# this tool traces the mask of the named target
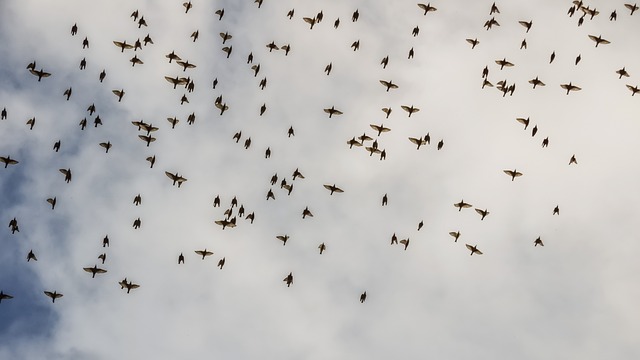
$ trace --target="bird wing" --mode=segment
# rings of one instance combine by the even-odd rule
[[[165,171],[165,173],[169,178],[173,180],[177,180],[178,176],[167,171]]]

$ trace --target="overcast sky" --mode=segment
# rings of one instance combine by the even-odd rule
[[[194,1],[188,13],[180,1],[79,1],[1,0],[0,6],[0,108],[6,108],[8,118],[0,121],[0,155],[20,161],[0,170],[0,290],[14,297],[0,303],[0,359],[220,358],[231,359],[374,359],[378,358],[505,359],[634,359],[639,357],[640,301],[637,224],[640,94],[634,97],[627,86],[640,86],[639,14],[631,15],[622,1],[596,0],[583,3],[600,13],[578,26],[581,10],[569,17],[570,1],[500,1],[498,13],[490,14],[492,1],[432,1],[437,10],[426,13],[412,1],[264,1],[260,7],[251,0]],[[234,206],[237,227],[224,229],[213,221],[223,220],[234,196],[246,211],[243,217]],[[376,140],[386,159],[365,150],[372,142],[350,148],[346,141],[365,133]],[[139,120],[159,128],[149,146],[137,136],[146,134],[130,122]],[[148,34],[154,44],[122,51],[112,41],[134,43]],[[195,91],[170,84],[164,77],[190,77]],[[164,56],[173,52],[196,67],[185,70]],[[39,79],[25,68],[31,62],[52,76]],[[500,80],[516,85],[513,95],[496,90]],[[125,278],[141,286],[128,294],[118,283]],[[187,178],[180,188],[173,186],[165,171]],[[421,138],[428,133],[431,141],[417,149],[408,137]],[[82,269],[96,265],[108,271],[93,277]],[[149,25],[140,27],[131,15],[136,9]],[[302,17],[314,18],[322,10],[324,18],[312,27]],[[222,115],[214,100],[220,95],[228,108]],[[290,195],[279,185],[283,178],[294,187]],[[487,30],[483,25],[494,16],[500,25]],[[53,303],[44,290],[65,294]],[[371,123],[392,129],[378,136]],[[493,86],[482,88],[484,67]],[[453,205],[463,200],[473,206],[460,211]],[[496,61],[504,59],[515,65],[501,70]],[[528,81],[537,77],[547,85],[534,88]],[[399,87],[388,91],[379,80],[391,81]],[[324,184],[345,190],[331,196]],[[562,83],[581,87],[567,95]],[[331,116],[322,110],[333,107],[344,114]],[[409,246],[390,243],[394,233]],[[420,108],[410,118],[402,106]],[[72,169],[70,183],[58,169]],[[590,35],[611,41],[596,46]],[[513,181],[503,170],[522,172]],[[268,50],[271,42],[291,50]],[[16,217],[19,233],[6,225]],[[290,288],[283,280],[290,272],[294,277]],[[203,260],[195,250],[214,252]],[[125,90],[121,102],[111,90]],[[516,118],[530,118],[527,130]],[[617,78],[623,66],[631,77]],[[25,261],[31,249],[39,260]],[[483,252],[471,256],[467,244]],[[490,211],[483,221],[476,209]],[[180,120],[173,130],[167,117]],[[306,206],[314,216],[301,218]],[[131,66],[134,55],[145,63]],[[222,45],[222,32],[233,36]],[[297,168],[305,177],[292,180]],[[55,210],[45,199],[56,197]],[[533,21],[529,31],[519,21]],[[464,39],[478,39],[475,49]],[[276,236],[289,235],[285,246]],[[99,143],[113,144],[107,153]],[[228,59],[224,46],[234,47]],[[448,233],[460,231],[457,242]],[[71,86],[69,101],[62,93]],[[217,195],[222,207],[212,207]],[[539,236],[545,246],[533,246]],[[156,158],[152,169],[146,157]],[[254,212],[254,223],[244,218]],[[140,217],[141,228],[131,226]]]

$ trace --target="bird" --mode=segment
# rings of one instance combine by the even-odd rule
[[[51,198],[49,198],[46,200],[51,206],[52,210],[55,209],[56,204],[57,202],[57,198],[55,197]]]
[[[215,11],[215,14],[219,16],[219,21],[221,20],[224,15],[224,8],[220,9],[219,9]]]
[[[121,100],[125,93],[124,90],[120,89],[122,90],[112,90],[113,94],[117,96],[118,98],[118,102],[121,102]]]
[[[574,64],[577,65],[581,60],[581,54],[579,54],[576,58]]]
[[[380,133],[388,132],[392,129],[386,127],[385,128],[383,124],[379,125],[374,124],[370,124],[370,127],[378,132],[377,136],[378,135],[379,136],[382,134]]]
[[[562,88],[567,90],[566,94],[568,95],[570,91],[577,91],[581,90],[581,88],[575,85],[574,86],[571,82],[568,84],[562,84],[560,85]]]
[[[359,50],[360,42],[359,40],[352,42],[351,49],[352,47],[354,52],[355,51]]]
[[[110,241],[108,237],[108,235],[103,238],[103,243],[102,241],[103,248],[105,247],[109,247],[110,245]]]
[[[632,96],[636,95],[634,94],[640,91],[640,88],[637,86],[632,86],[628,84],[625,86],[632,92]]]
[[[549,63],[551,64],[554,60],[556,56],[555,52],[554,50],[550,56],[550,60]]]
[[[352,18],[352,22],[356,22],[358,20],[359,16],[359,11],[358,9],[353,13]]]
[[[577,160],[575,155],[576,154],[572,155],[569,161],[569,165],[574,164],[578,165],[577,164]]]
[[[199,35],[199,31],[197,30],[191,33],[190,37],[193,38],[193,42],[194,42],[198,39]]]
[[[409,51],[408,55],[408,59],[409,59],[413,58],[415,54],[413,46]]]
[[[331,185],[327,184],[324,184],[323,187],[330,191],[330,195],[333,195],[334,192],[339,193],[343,193],[344,191],[340,188],[336,187],[336,185],[335,184]]]
[[[491,7],[489,15],[490,15],[494,13],[500,13],[500,12],[497,6],[496,7],[496,3],[494,2]]]
[[[154,168],[153,167],[155,163],[156,159],[155,155],[151,156],[150,156],[145,159],[150,163],[150,168]],[[175,182],[174,183],[175,185]]]
[[[208,252],[206,248],[203,250],[196,250],[195,253],[202,256],[202,260],[204,260],[206,256],[214,255],[213,254],[213,252],[209,251]]]
[[[250,137],[246,139],[244,144],[244,148],[247,149],[250,147],[251,143],[251,139]]]
[[[286,243],[290,237],[289,236],[285,234],[286,235],[280,235],[276,236],[277,239],[282,241],[283,242],[283,246],[287,244]]]
[[[423,10],[424,10],[424,15],[426,16],[428,12],[433,12],[437,10],[438,9],[430,5],[430,3],[426,4],[426,5],[422,3],[418,3],[418,7]]]
[[[140,228],[141,226],[141,220],[139,217],[135,220],[134,220],[133,224],[133,228],[136,229]]]
[[[330,118],[334,115],[342,115],[343,113],[343,112],[337,109],[336,110],[334,106],[330,107],[332,108],[326,108],[325,107],[324,112],[329,114],[329,118]]]
[[[626,71],[625,67],[622,68],[616,71],[616,75],[617,74],[619,75],[619,79],[621,79],[621,77],[626,76],[624,77],[628,77],[630,76],[628,72]]]
[[[136,56],[138,55],[134,55],[134,57],[129,60],[132,64],[132,68],[133,67],[137,64],[141,65],[145,63]]]
[[[473,50],[479,43],[479,42],[477,38],[473,39],[467,38],[466,41],[470,44],[471,44]]]
[[[31,126],[29,128],[31,131],[35,125],[36,121],[36,119],[37,118],[33,117],[28,120],[27,119],[26,125],[27,125]]]
[[[457,211],[461,211],[464,208],[468,208],[472,207],[472,205],[464,202],[464,200],[462,200],[459,202],[454,204],[454,207],[456,207],[460,210]]]
[[[220,115],[223,115],[224,112],[229,109],[229,106],[226,105],[226,103],[216,103],[215,105],[219,110],[220,108]]]
[[[183,253],[179,253],[181,254],[178,257],[178,264],[184,264],[184,260],[185,260]]]
[[[532,130],[532,135],[531,135],[533,138],[536,134],[538,130],[537,125],[535,125]]]
[[[421,231],[419,230],[424,226],[424,222],[421,220],[418,225],[417,231]]]
[[[167,118],[167,120],[171,123],[172,127],[172,129],[176,127],[174,126],[180,121],[175,117],[171,118]]]
[[[177,61],[182,59],[177,55],[176,55],[174,51],[172,51],[172,52],[164,56],[169,59],[169,63],[173,62],[172,61],[172,60],[176,60]]]
[[[51,74],[51,73],[46,72],[42,69],[40,70],[30,69],[31,74],[38,77],[38,81],[40,82],[43,77],[46,78],[52,75]]]
[[[534,90],[536,87],[537,86],[545,86],[545,83],[538,79],[537,75],[536,78],[532,79],[528,81],[531,85],[532,83]]]
[[[291,271],[283,280],[287,285],[287,287],[290,287],[291,284],[293,284],[293,276]]]
[[[130,281],[128,282],[127,283],[126,279],[119,283],[121,286],[121,288],[127,288],[127,293],[130,293],[130,290],[139,288],[141,286]]]
[[[293,9],[289,10],[286,16],[290,18],[288,19],[292,19],[292,18],[294,15],[295,11],[296,10]]]
[[[66,100],[68,101],[72,93],[72,87],[70,87],[64,91],[63,96],[66,96]]]
[[[5,164],[4,168],[7,168],[9,164],[10,165],[14,165],[19,163],[20,162],[14,159],[13,158],[12,160],[10,156],[5,156],[7,157],[0,157],[0,162],[4,163]]]
[[[383,65],[383,69],[385,69],[388,64],[389,60],[389,56],[387,56],[389,55],[385,56],[382,60],[380,64]]]
[[[410,137],[408,139],[413,143],[417,145],[417,150],[419,150],[422,145],[426,145],[427,143],[427,141],[422,137],[418,138]]]
[[[102,264],[104,264],[106,260],[106,253],[103,253],[99,255],[98,258],[99,259],[101,260]]]
[[[560,211],[558,204],[553,210],[552,216],[553,215],[559,215]]]
[[[519,173],[516,169],[512,170],[503,170],[503,172],[511,177],[511,178],[513,182],[516,177],[519,177],[523,175],[520,171]]]
[[[154,137],[152,137],[148,135],[138,135],[140,139],[146,142],[146,146],[149,147],[150,143],[155,141],[157,139]]]
[[[219,260],[217,266],[221,269],[223,268],[226,262],[226,258],[224,256],[223,258]]]
[[[334,29],[337,29],[338,28],[340,23],[340,19],[338,17],[334,22]]]
[[[519,24],[525,27],[526,28],[526,32],[528,33],[532,25],[532,20],[530,21],[519,21]]]
[[[360,302],[363,303],[365,302],[367,295],[366,291],[364,292],[360,295]]]
[[[500,25],[496,19],[495,21],[495,17],[490,18],[492,19],[486,21],[483,26],[484,27],[486,27],[487,31],[491,29],[494,25],[496,26],[500,26]]]
[[[84,267],[83,269],[84,271],[92,273],[92,278],[95,278],[95,275],[98,274],[102,274],[107,272],[107,270],[103,269],[97,267],[97,265],[94,265],[94,267]]]
[[[222,226],[223,231],[226,227],[232,228],[236,227],[236,219],[235,217],[230,220],[222,219],[224,220],[216,220],[215,223],[221,226]]]
[[[420,109],[415,107],[412,104],[411,106],[401,105],[401,108],[407,112],[408,113],[408,117],[411,117],[412,114],[416,112],[420,111]]]
[[[477,245],[473,246],[468,244],[465,244],[468,250],[469,249],[471,251],[470,255],[473,255],[475,253],[479,255],[480,255],[484,254],[478,249],[477,250]]]
[[[99,82],[100,80],[101,84],[106,76],[106,70],[102,69],[104,70],[99,74]]]
[[[83,45],[83,49],[89,47],[89,42],[87,37],[86,36],[83,40],[82,45]]]
[[[636,4],[630,5],[632,4],[625,3],[624,6],[628,9],[630,10],[630,15],[633,15],[634,12],[640,8]]]
[[[37,261],[38,260],[36,256],[33,251],[34,250],[30,250],[28,254],[27,255],[27,262],[29,262],[31,260]]]
[[[177,183],[178,184],[178,188],[180,188],[181,184],[186,181],[188,180],[177,173],[174,174],[167,171],[165,171],[165,173],[173,182],[174,187]]]
[[[7,111],[5,106],[1,112],[0,118],[1,120],[5,120],[7,117]]]
[[[379,81],[382,85],[386,87],[386,90],[388,93],[389,89],[397,89],[398,87],[398,85],[393,83],[392,81],[379,80]]]
[[[13,298],[14,297],[10,295],[5,293],[2,291],[0,291],[0,302],[1,304],[2,300],[8,300]]]
[[[227,55],[226,58],[229,58],[232,52],[233,48],[233,46],[229,46],[227,47],[223,47],[222,50],[223,51],[228,54]]]
[[[107,142],[103,142],[99,143],[100,146],[104,148],[105,148],[105,153],[108,153],[109,149],[113,146],[112,145],[109,141]]]
[[[77,34],[78,28],[77,23],[73,23],[75,24],[71,27],[71,35],[74,36]]]
[[[59,293],[57,293],[57,291],[52,292],[50,291],[44,291],[44,294],[52,299],[52,303],[55,303],[55,301],[58,297],[59,298],[63,297],[63,294]]]
[[[538,246],[536,245],[544,246],[544,244],[540,237],[537,237],[534,241],[534,247]]]
[[[72,174],[70,168],[68,169],[59,169],[60,172],[65,176],[64,180],[68,183],[70,182],[72,178]]]
[[[442,140],[440,140],[437,145],[437,150],[441,150],[444,144],[444,141]]]
[[[134,46],[130,44],[127,44],[126,40],[124,41],[113,41],[114,45],[115,45],[121,49],[121,52],[124,52],[124,50],[134,48]]]
[[[484,219],[490,212],[487,211],[487,209],[484,210],[476,208],[475,211],[479,214],[481,215],[481,220],[485,220]]]
[[[329,75],[332,69],[332,64],[331,62],[325,67],[324,72],[326,72],[328,76]]]
[[[454,242],[458,242],[457,241],[461,234],[459,231],[454,231],[456,232],[449,232],[449,235],[453,237],[454,238]]]
[[[496,64],[500,65],[500,70],[502,70],[505,66],[508,67],[513,67],[514,65],[514,64],[506,60],[506,58],[501,59],[503,60],[495,60]]]
[[[543,138],[542,145],[543,149],[544,147],[548,147],[549,140],[547,136],[544,140]]]
[[[516,118],[516,120],[524,125],[524,130],[526,130],[530,122],[530,120],[528,116],[526,119],[522,118]]]
[[[303,21],[308,22],[306,23],[310,24],[310,29],[313,29],[313,27],[317,22],[317,18],[315,17],[312,18],[308,17],[303,17]]]
[[[267,192],[266,200],[268,201],[270,198],[275,200],[275,196],[272,190],[273,189],[269,189],[268,194]]]
[[[189,13],[188,12],[193,6],[190,0],[189,2],[187,2],[183,3],[183,7],[184,6],[186,10],[185,9],[185,13]]]
[[[320,255],[321,254],[326,250],[326,245],[323,243],[321,243],[318,247]]]
[[[415,37],[418,36],[419,32],[419,30],[420,30],[418,26],[414,27],[412,31],[412,35]]]
[[[407,247],[409,246],[410,240],[408,237],[407,239],[403,239],[399,241],[399,243],[404,245],[404,249],[406,252]]]
[[[597,48],[599,44],[610,44],[610,41],[607,40],[602,38],[601,34],[597,37],[593,35],[588,35],[589,38],[595,42],[595,47]]]
[[[305,207],[305,208],[302,213],[302,217],[304,220],[307,216],[309,217],[313,217],[313,215],[309,209],[307,208],[309,207]]]

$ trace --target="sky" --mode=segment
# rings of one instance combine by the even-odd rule
[[[0,302],[0,359],[226,358],[241,359],[437,358],[456,359],[638,358],[640,325],[636,223],[638,217],[637,166],[640,100],[628,87],[640,86],[639,46],[640,14],[631,14],[622,1],[593,0],[583,4],[600,13],[578,25],[582,10],[569,17],[570,1],[497,1],[498,13],[490,14],[492,1],[434,1],[427,15],[414,1],[308,1],[194,0],[186,13],[183,1],[67,1],[9,0],[0,2],[0,108],[6,108],[7,118],[0,121],[0,155],[20,161],[0,171],[0,290],[14,297]],[[235,197],[245,210],[232,229],[217,225]],[[350,148],[347,141],[364,133],[373,138],[386,158],[357,146]],[[138,137],[146,134],[131,122],[142,121],[158,128],[149,146]],[[139,49],[120,50],[113,41],[132,43],[148,34],[154,41]],[[164,76],[191,78],[195,91],[170,84]],[[197,67],[185,70],[165,56],[172,52]],[[52,75],[39,80],[26,67],[31,62]],[[496,89],[500,80],[516,85],[512,95]],[[164,173],[177,173],[187,179],[179,188]],[[428,135],[431,141],[418,149],[409,139]],[[117,283],[125,278],[141,287],[128,292]],[[108,271],[94,277],[82,269],[96,265]],[[148,25],[139,27],[131,15],[136,9]],[[314,18],[321,10],[324,18],[312,27],[303,18]],[[219,95],[228,109],[222,115],[214,101]],[[570,83],[582,89],[568,94],[560,85]],[[494,17],[500,25],[487,30],[482,24]],[[44,290],[65,294],[53,303]],[[394,82],[399,87],[387,91],[379,80]],[[332,194],[322,185],[335,185],[345,192]],[[294,187],[290,194],[279,185],[283,178]],[[515,65],[501,70],[496,61],[504,59]],[[485,65],[492,85],[482,88]],[[537,77],[546,84],[535,88],[527,81]],[[503,170],[516,170],[523,174],[513,180]],[[72,169],[68,184],[58,169]],[[589,35],[609,40],[596,47]],[[459,210],[453,205],[463,200],[473,206]],[[214,254],[204,259],[194,252],[206,249]],[[378,135],[371,124],[392,129]],[[330,116],[323,110],[333,107],[343,114]],[[291,50],[268,50],[271,42]],[[19,233],[6,225],[16,217]],[[390,243],[393,234],[409,245]],[[620,78],[616,71],[624,67],[630,76]],[[410,116],[401,106],[420,108]],[[26,262],[30,249],[39,260]],[[134,55],[144,62],[133,66],[130,60]],[[121,102],[112,90],[125,90]],[[221,32],[233,36],[222,45]],[[475,209],[490,211],[483,220]],[[473,50],[466,38],[480,41]],[[301,218],[306,206],[314,216]],[[527,129],[516,118],[529,118]],[[55,210],[45,199],[56,197]],[[519,21],[533,21],[529,31]],[[174,129],[166,119],[180,119]],[[466,244],[483,252],[472,255]],[[222,47],[233,46],[228,59]],[[113,144],[107,154],[100,143]],[[289,235],[286,245],[275,237]],[[291,287],[282,280],[292,273]],[[305,178],[292,178],[296,168]],[[71,86],[69,101],[62,93]],[[545,246],[533,246],[539,236]],[[448,233],[460,231],[457,241]],[[25,122],[35,117],[33,129]],[[132,203],[139,193],[143,203]],[[217,195],[222,206],[212,206]]]

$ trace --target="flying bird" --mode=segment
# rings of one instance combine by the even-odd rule
[[[511,177],[511,178],[513,182],[515,178],[518,177],[522,176],[523,174],[514,169],[515,170],[503,170],[503,172]]]
[[[2,291],[0,291],[0,302],[1,304],[2,300],[6,300],[11,299],[14,297],[8,294],[6,294]]]
[[[173,185],[175,186],[177,182],[179,189],[183,182],[187,181],[187,179],[181,176],[177,173],[173,174],[167,171],[165,171],[165,173],[173,182],[172,186]]]
[[[326,245],[323,243],[321,243],[318,247],[320,255],[321,254],[326,250]]]
[[[290,287],[291,284],[293,284],[293,276],[291,271],[283,280],[287,285],[287,287]]]
[[[467,38],[466,41],[470,44],[471,44],[473,50],[479,43],[480,42],[476,39],[478,38],[473,39]]]
[[[637,86],[632,86],[628,84],[625,86],[632,92],[632,96],[636,95],[634,94],[640,91],[640,88]]]
[[[423,10],[424,10],[424,15],[426,16],[428,12],[433,12],[437,10],[438,9],[430,5],[430,3],[426,4],[426,5],[422,3],[418,3],[418,7]]]
[[[405,105],[401,105],[401,108],[407,112],[409,117],[414,113],[420,111],[420,109],[415,107],[412,104],[410,107]]]
[[[95,278],[95,275],[98,274],[102,274],[107,272],[107,270],[103,269],[97,267],[97,265],[94,265],[94,267],[84,267],[83,269],[84,271],[92,273],[92,278]]]
[[[44,291],[44,294],[52,299],[52,303],[55,303],[55,300],[58,298],[60,298],[64,295],[60,293],[57,293],[57,291],[52,292],[50,291]]]
[[[392,81],[379,80],[379,81],[382,85],[386,87],[386,90],[388,93],[389,89],[397,89],[398,87],[398,85],[393,83]]]
[[[577,91],[581,90],[581,88],[575,85],[574,86],[571,82],[568,84],[563,84],[559,85],[564,89],[567,90],[566,94],[568,95],[570,91]]]
[[[472,205],[464,202],[464,200],[462,200],[459,202],[454,204],[454,207],[457,207],[459,210],[460,211],[464,208],[468,208],[472,207]]]
[[[471,251],[470,255],[476,254],[480,255],[484,254],[478,249],[477,248],[477,244],[476,246],[472,246],[468,244],[465,244],[468,250],[469,249]]]
[[[485,220],[484,219],[490,212],[489,213],[487,209],[484,210],[476,208],[475,211],[479,214],[481,215],[481,220]]]
[[[213,252],[209,251],[208,252],[206,248],[203,250],[196,250],[195,253],[202,256],[202,260],[204,260],[206,256],[210,256],[213,255]]]
[[[119,41],[113,41],[114,44],[121,49],[121,52],[124,52],[125,49],[129,49],[134,48],[134,46],[130,44],[127,44],[126,40],[121,42]],[[167,57],[169,57],[168,54]]]
[[[37,257],[36,256],[32,250],[31,249],[27,255],[27,262],[29,262],[31,260],[37,261]]]
[[[602,38],[601,34],[597,37],[593,35],[588,35],[589,38],[595,42],[595,47],[598,47],[599,44],[610,44],[610,41],[607,40]]]
[[[544,246],[544,244],[540,237],[539,237],[534,240],[534,247],[539,246],[537,245]]]
[[[455,231],[457,232],[449,232],[449,235],[453,237],[454,238],[454,242],[458,242],[457,241],[461,234],[459,231]]]
[[[325,107],[324,112],[329,114],[329,118],[330,118],[334,115],[339,115],[343,114],[343,112],[337,109],[336,110],[334,106],[330,107],[332,108],[326,108]]]
[[[51,76],[51,73],[46,72],[42,69],[40,70],[30,69],[31,74],[38,77],[38,81],[40,82],[43,77],[45,78]]]
[[[59,169],[60,172],[65,176],[64,180],[68,183],[70,182],[72,178],[72,174],[70,168],[68,169]]]
[[[337,187],[336,186],[335,184],[331,185],[325,184],[323,186],[328,190],[330,191],[330,195],[331,195],[335,192],[339,193],[343,193],[343,190]]]
[[[4,168],[7,168],[9,164],[10,165],[14,165],[19,163],[17,160],[13,159],[9,156],[5,157],[0,157],[0,162],[4,163],[5,164]]]

